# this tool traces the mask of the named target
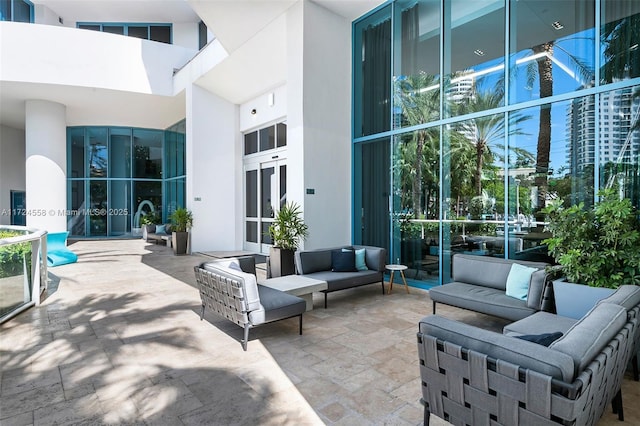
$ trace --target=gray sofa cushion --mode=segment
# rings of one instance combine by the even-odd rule
[[[429,289],[430,298],[434,301],[467,309],[516,321],[533,314],[535,310],[528,307],[526,301],[507,296],[504,290],[459,282],[453,282],[447,284]]]
[[[522,335],[533,334],[550,333],[558,331],[564,334],[579,321],[577,320],[566,317],[559,316],[548,312],[536,312],[536,313],[523,319],[507,325],[503,329],[503,334],[508,335]]]
[[[500,359],[547,375],[566,382],[572,382],[574,378],[574,363],[571,356],[531,342],[507,336],[435,315],[423,318],[418,326],[421,332],[458,345],[487,355],[496,359]]]
[[[331,254],[333,249],[312,250],[306,251],[296,251],[295,256],[296,269],[299,274],[308,274],[320,271],[330,271],[332,268],[332,256]]]
[[[373,283],[373,282],[382,280],[382,276],[380,272],[373,270],[367,270],[369,271],[345,272],[320,271],[304,275],[307,277],[327,282],[327,292],[349,288]]]
[[[456,254],[452,259],[453,277],[454,281],[461,282],[504,290],[506,290],[506,282],[513,262],[540,269],[544,269],[549,264],[538,262],[515,261],[506,259],[494,258],[493,257]]]
[[[543,267],[532,274],[528,293],[526,302],[528,307],[537,310],[541,310],[542,301],[544,293],[545,279],[547,274]]]
[[[365,261],[368,269],[383,272],[385,271],[386,264],[387,258],[386,253],[386,249],[378,247],[368,246],[352,246],[356,249],[365,248]]]
[[[299,297],[288,294],[281,291],[264,286],[258,284],[257,288],[260,299],[260,308],[249,313],[249,318],[252,325],[258,325],[266,322],[270,322],[295,316],[302,314],[306,309],[306,304],[305,300]]]
[[[599,303],[611,303],[619,305],[623,307],[628,311],[632,309],[640,303],[640,286],[632,285],[623,285],[618,288],[612,295],[598,302]]]
[[[624,326],[627,320],[627,310],[621,306],[609,303],[602,303],[597,305],[587,313],[587,315],[580,320],[569,329],[564,336],[549,346],[550,349],[562,352],[572,357],[574,361],[576,374],[584,369]]]

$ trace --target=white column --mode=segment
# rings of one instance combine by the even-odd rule
[[[65,210],[67,206],[66,185],[66,106],[58,103],[40,100],[26,101],[25,108],[26,115],[25,124],[26,190],[27,226],[45,229],[50,232],[58,232],[67,230]]]

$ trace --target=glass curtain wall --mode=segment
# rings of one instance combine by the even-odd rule
[[[567,204],[593,205],[600,189],[611,188],[640,207],[640,23],[640,3],[620,0],[548,0],[397,0],[354,22],[354,243],[385,245],[389,251],[389,261],[407,265],[415,285],[427,286],[451,281],[451,256],[456,253],[530,260],[550,260],[546,252],[543,208],[552,200],[561,199]]]
[[[185,166],[184,161],[185,143],[184,120],[164,131],[158,130],[111,127],[76,127],[68,129],[68,204],[67,219],[70,235],[80,237],[138,236],[142,217],[152,211],[160,212],[163,221],[167,221],[169,215],[176,207],[185,205]]]

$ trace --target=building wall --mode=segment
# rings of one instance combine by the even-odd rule
[[[4,126],[0,126],[0,225],[7,225],[11,223],[11,216],[8,211],[11,209],[10,198],[10,190],[16,190],[25,191],[25,158],[24,131]]]
[[[238,129],[238,107],[193,84],[187,90],[186,147],[186,160],[187,186],[186,190],[187,208],[192,210],[194,218],[191,246],[191,251],[239,250],[242,246],[242,173],[241,146]]]
[[[288,10],[287,36],[288,154],[288,170],[291,177],[288,181],[288,199],[298,201],[303,207],[305,221],[309,227],[309,236],[303,246],[308,249],[351,243],[351,145],[350,140],[351,106],[351,25],[349,21],[311,2],[298,2]]]

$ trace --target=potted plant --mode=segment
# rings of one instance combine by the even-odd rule
[[[308,235],[308,227],[304,222],[300,206],[293,202],[286,204],[280,208],[269,228],[269,235],[271,236],[273,245],[270,249],[270,262],[271,276],[275,277],[295,274],[295,270],[294,253],[297,249],[301,240],[305,239]]]
[[[170,216],[170,220],[172,224],[171,231],[172,229],[172,245],[174,254],[178,255],[187,253],[189,230],[193,224],[193,216],[191,211],[182,207],[178,207]]]
[[[620,199],[614,191],[606,190],[599,193],[600,200],[589,209],[585,209],[583,202],[565,209],[561,200],[553,202],[544,210],[548,223],[547,227],[552,236],[542,242],[548,245],[549,252],[560,266],[561,273],[567,278],[554,281],[554,292],[558,314],[574,318],[581,317],[599,300],[606,297],[621,285],[627,284],[640,285],[640,224],[636,210],[628,199]],[[566,296],[563,294],[566,287],[570,287]],[[584,295],[584,304],[580,301]]]

